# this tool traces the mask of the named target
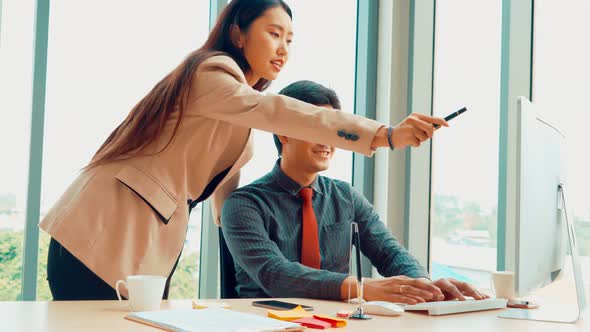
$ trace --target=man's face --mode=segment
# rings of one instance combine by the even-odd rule
[[[283,144],[282,149],[282,158],[288,158],[292,165],[297,165],[298,169],[311,173],[317,173],[328,169],[332,158],[335,152],[335,148],[331,146],[313,143],[301,140],[294,139],[289,137],[279,136],[280,139]],[[318,106],[333,109],[332,105],[316,105]]]

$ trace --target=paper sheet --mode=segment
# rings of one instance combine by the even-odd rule
[[[172,331],[193,332],[225,332],[278,331],[291,328],[301,328],[299,324],[271,319],[266,317],[218,308],[195,309],[181,309],[154,311],[131,313],[126,318],[147,323],[151,325],[160,326],[165,329]]]

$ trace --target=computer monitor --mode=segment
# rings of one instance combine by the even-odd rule
[[[549,283],[555,279],[562,268],[566,251],[566,229],[561,198],[560,186],[565,183],[562,153],[565,136],[557,127],[545,118],[543,112],[526,98],[522,97],[518,99],[517,116],[511,118],[516,121],[514,135],[508,137],[513,139],[507,143],[516,147],[515,163],[512,168],[515,188],[514,206],[515,210],[515,255],[514,259],[515,271],[515,290],[518,296],[524,296],[533,290]]]
[[[561,131],[547,118],[547,114],[540,110],[539,106],[532,103],[526,98],[520,96],[516,109],[517,113],[509,117],[508,130],[508,147],[513,152],[509,154],[506,178],[508,187],[507,213],[506,252],[514,255],[507,255],[507,270],[515,270],[515,286],[516,296],[525,296],[531,291],[552,281],[558,276],[566,262],[565,257],[569,250],[575,284],[577,301],[577,309],[570,310],[568,306],[560,306],[554,310],[521,310],[515,309],[503,312],[499,317],[560,322],[576,322],[586,307],[586,303],[583,279],[578,259],[573,221],[567,210],[567,184],[565,180],[562,154],[565,138]]]

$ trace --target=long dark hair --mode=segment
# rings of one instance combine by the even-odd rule
[[[186,103],[194,73],[199,65],[205,60],[214,55],[228,55],[235,60],[244,73],[251,69],[241,50],[234,45],[231,36],[232,25],[239,27],[240,31],[247,31],[253,21],[262,15],[266,10],[280,5],[292,19],[292,13],[290,7],[282,0],[233,0],[224,9],[218,18],[206,41],[200,48],[188,55],[184,61],[158,83],[154,87],[130,112],[125,120],[112,132],[93,157],[86,169],[114,160],[128,158],[138,153],[139,150],[155,140],[162,132],[167,121],[172,113],[178,110],[179,114],[171,137],[165,146],[157,153],[166,149],[176,134],[186,110]],[[252,87],[261,92],[268,87],[270,83],[267,79],[261,79]]]

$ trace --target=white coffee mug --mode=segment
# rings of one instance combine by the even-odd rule
[[[150,275],[133,275],[128,277],[124,280],[117,280],[115,287],[119,301],[123,301],[122,300],[119,290],[119,285],[124,284],[128,291],[129,304],[132,311],[144,311],[159,310],[166,281],[166,278],[162,276]]]
[[[492,272],[492,276],[491,280],[492,282],[491,286],[492,290],[495,294],[496,298],[511,299],[515,297],[514,290],[514,272],[510,271],[496,271]]]

